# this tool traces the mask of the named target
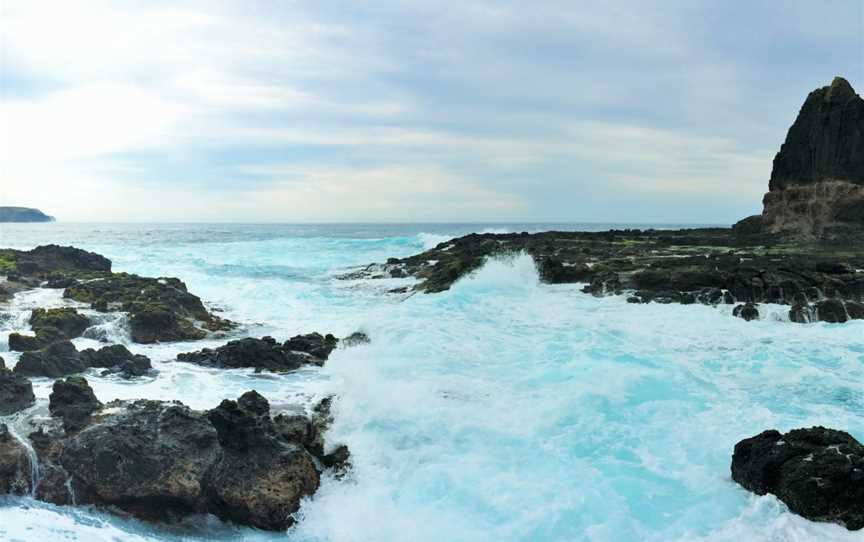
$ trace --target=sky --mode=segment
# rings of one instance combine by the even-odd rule
[[[63,221],[184,222],[601,222],[730,223],[760,210],[773,159],[808,92],[842,74],[861,92],[864,87],[864,1],[737,0],[481,1],[144,1],[136,2],[0,0],[0,205],[35,206]]]

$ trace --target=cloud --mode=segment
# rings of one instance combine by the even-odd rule
[[[708,4],[628,1],[574,6],[571,2],[469,1],[442,6],[435,2],[242,2],[53,2],[10,0],[2,3],[2,102],[0,106],[0,198],[3,202],[42,206],[62,219],[213,220],[327,220],[617,220],[679,219],[683,207],[710,221],[729,221],[757,206],[770,171],[770,160],[806,93],[839,72],[864,83],[860,57],[864,8],[859,2],[837,2],[820,31],[811,25],[812,6],[795,0],[779,11],[772,2]]]

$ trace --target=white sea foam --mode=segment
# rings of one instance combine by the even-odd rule
[[[864,438],[862,379],[864,375],[863,323],[794,325],[784,321],[789,307],[760,305],[761,319],[749,323],[731,316],[731,306],[630,305],[621,297],[595,298],[580,293],[578,285],[539,284],[532,260],[524,255],[493,261],[440,295],[383,296],[375,282],[346,285],[332,278],[335,270],[417,251],[404,237],[372,242],[319,238],[218,243],[153,243],[145,253],[126,243],[92,246],[116,260],[116,268],[145,274],[183,277],[192,292],[226,309],[225,316],[243,322],[252,335],[270,334],[279,339],[314,330],[343,336],[361,328],[373,339],[369,345],[336,350],[324,368],[283,375],[207,369],[173,361],[178,352],[219,345],[223,341],[127,346],[152,358],[159,375],[135,381],[87,374],[100,400],[136,397],[179,399],[196,408],[210,408],[253,387],[266,396],[277,410],[336,393],[336,420],[327,440],[350,445],[354,469],[347,479],[324,478],[318,494],[304,502],[288,540],[311,541],[484,540],[701,541],[860,540],[860,536],[835,525],[812,523],[791,514],[773,497],[755,497],[730,481],[730,453],[736,441],[773,426],[781,430],[817,424],[841,428]],[[0,539],[66,538],[88,540],[286,539],[283,535],[217,525],[194,537],[84,509],[58,508],[15,499],[0,508]],[[36,394],[43,405],[50,392],[50,380],[35,379]],[[123,340],[122,319],[99,322]],[[24,315],[2,329],[27,327]],[[100,345],[90,337],[75,340],[79,347]],[[21,314],[44,301],[19,303]]]

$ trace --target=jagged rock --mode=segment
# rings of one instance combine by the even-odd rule
[[[13,494],[22,495],[28,492],[31,484],[29,462],[25,448],[10,432],[6,424],[0,424],[0,494]]]
[[[80,352],[81,357],[88,366],[98,368],[106,368],[102,375],[118,373],[127,378],[143,376],[152,368],[151,362],[148,357],[138,354],[132,354],[125,346],[117,344],[103,347],[98,350],[86,349]]]
[[[816,303],[815,309],[818,320],[833,323],[841,323],[846,322],[849,318],[844,303],[838,299],[826,299]]]
[[[9,415],[28,407],[34,404],[35,398],[31,382],[27,379],[6,369],[2,358],[0,358],[0,416]]]
[[[822,427],[803,428],[782,434],[773,429],[736,443],[731,465],[732,479],[758,495],[773,494],[786,504],[792,512],[812,520],[838,523],[851,530],[864,528],[864,447],[848,433]]]
[[[307,353],[323,362],[337,346],[338,340],[331,333],[324,336],[316,332],[295,336],[286,341],[283,345],[283,349],[287,351]]]
[[[851,232],[860,232],[864,215],[864,102],[845,79],[837,77],[830,85],[810,92],[774,161],[768,192],[765,196],[763,216],[766,229],[770,232],[781,233],[805,239],[831,238]]]
[[[538,272],[542,281],[552,284],[581,282],[586,280],[590,274],[590,269],[584,265],[568,265],[558,259],[550,258],[539,261],[538,268]]]
[[[178,361],[219,368],[252,368],[277,372],[283,372],[295,370],[305,365],[322,365],[338,343],[338,339],[329,334],[325,336],[315,333],[304,335],[298,335],[279,345],[272,337],[254,338],[247,338],[231,341],[215,349],[206,348],[195,352],[182,353],[177,356]]]
[[[69,492],[64,486],[70,482],[78,503],[115,508],[144,519],[171,520],[195,513],[211,513],[225,520],[269,530],[283,530],[290,526],[301,499],[314,493],[319,483],[319,472],[313,457],[301,441],[277,429],[266,399],[254,391],[243,394],[237,401],[227,400],[208,412],[194,411],[177,402],[147,401],[114,401],[93,415],[80,431],[69,433],[36,432],[30,436],[40,460],[40,472],[44,473],[36,497],[60,504],[70,504]],[[339,448],[340,459],[348,452]],[[0,441],[0,459],[4,447]]]
[[[102,404],[96,397],[92,389],[85,378],[73,376],[63,380],[54,381],[53,390],[49,397],[49,410],[52,416],[62,418],[64,430],[68,432],[77,431],[87,424],[92,413],[101,408]]]
[[[816,319],[813,309],[806,303],[798,303],[792,306],[789,312],[789,318],[791,322],[800,323],[809,323],[815,321]]]
[[[38,308],[33,310],[29,322],[35,334],[34,336],[23,335],[18,333],[11,333],[9,337],[9,346],[10,350],[23,352],[42,349],[55,342],[76,338],[81,336],[90,323],[88,318],[80,314],[73,308],[64,308],[44,309]]]
[[[45,309],[37,308],[32,311],[29,321],[32,328],[38,337],[39,333],[46,329],[56,330],[66,339],[73,339],[81,336],[90,324],[89,319],[85,316],[80,314],[73,308],[61,308]]]
[[[367,334],[363,332],[358,331],[351,334],[350,335],[339,340],[339,345],[344,348],[347,348],[363,344],[367,344],[371,342],[371,340]]]
[[[33,377],[43,377],[58,378],[84,371],[88,367],[71,341],[59,341],[39,350],[22,353],[14,369],[15,374]]]
[[[746,321],[750,321],[755,320],[759,318],[759,314],[758,309],[756,305],[750,302],[736,306],[733,310],[733,315],[740,318],[744,319]]]
[[[67,288],[64,293],[64,297],[92,305],[97,308],[106,310],[111,306],[117,306],[130,314],[129,324],[132,340],[139,343],[148,343],[172,341],[197,340],[206,336],[206,330],[230,329],[234,324],[208,313],[199,297],[188,292],[185,284],[177,278],[149,278],[123,273],[116,273],[99,279],[79,283]]]

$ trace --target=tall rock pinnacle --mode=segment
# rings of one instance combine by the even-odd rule
[[[864,102],[845,78],[836,77],[830,85],[813,91],[807,97],[780,150],[775,157],[768,192],[763,199],[764,207],[763,215],[764,227],[769,233],[781,233],[804,240],[833,239],[864,231]]]

